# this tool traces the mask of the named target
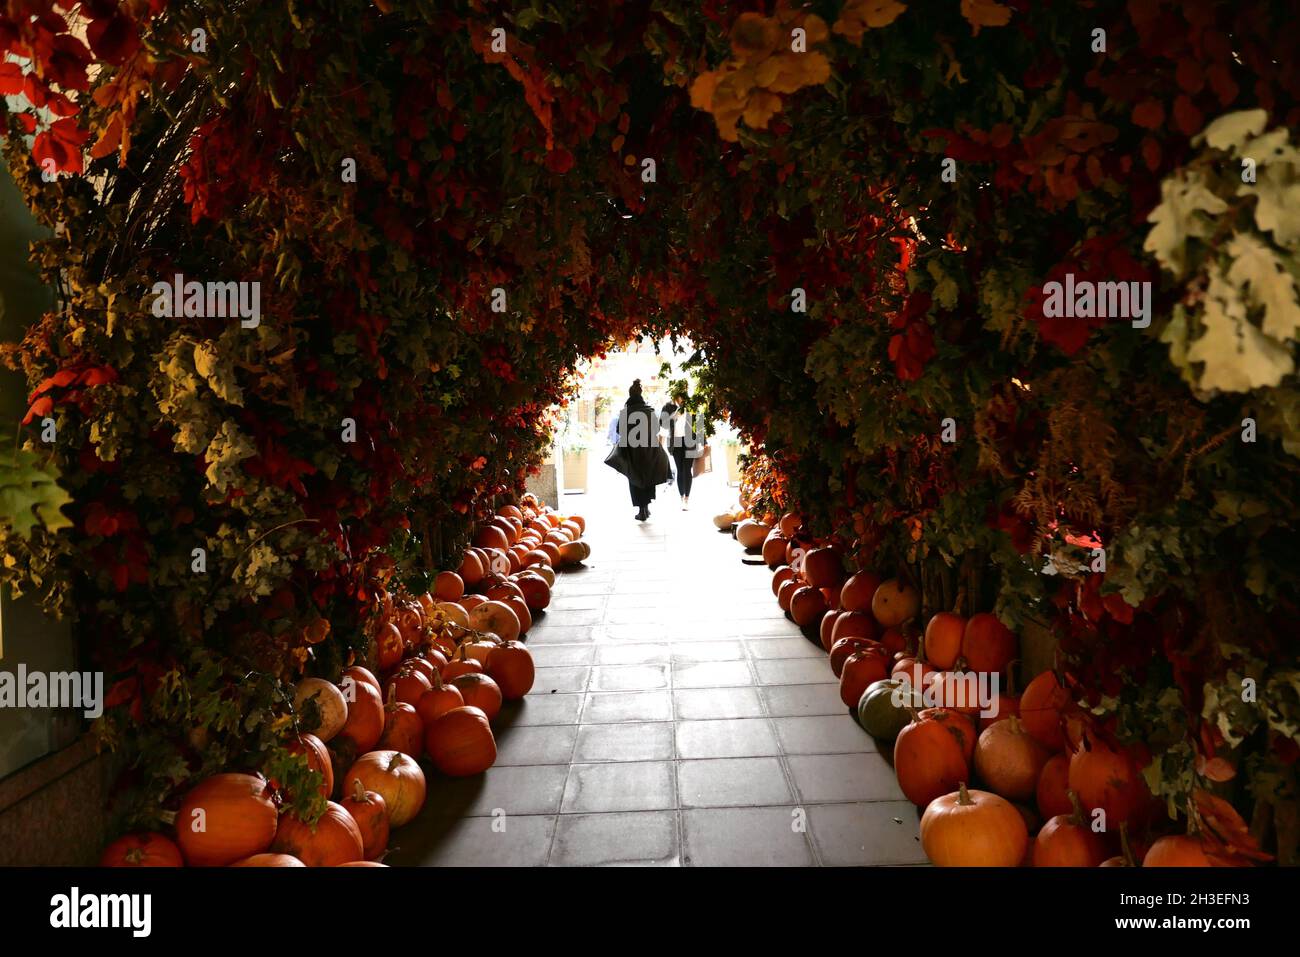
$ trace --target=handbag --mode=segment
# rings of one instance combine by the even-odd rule
[[[692,473],[693,477],[697,477],[705,473],[712,471],[711,447],[706,443],[702,448],[700,454],[693,460],[692,467]]]

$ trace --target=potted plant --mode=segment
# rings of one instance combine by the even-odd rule
[[[589,451],[594,444],[595,437],[593,429],[588,424],[568,422],[557,438],[557,444],[563,456],[564,491],[587,491],[588,481]]]
[[[739,485],[741,473],[739,458],[744,448],[737,432],[729,427],[723,430],[719,437],[725,456],[727,481],[727,485]]]

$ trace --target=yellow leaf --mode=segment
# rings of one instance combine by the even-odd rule
[[[795,53],[773,56],[759,67],[756,76],[757,84],[774,93],[790,94],[806,86],[824,84],[830,77],[830,63],[820,51],[799,54]],[[771,74],[767,82],[763,82],[765,73]],[[770,64],[774,65],[772,69],[765,70]]]
[[[832,28],[835,33],[843,36],[856,45],[860,45],[862,36],[867,29],[884,27],[890,24],[907,9],[906,5],[895,0],[849,0],[842,9],[839,17]]]
[[[781,33],[778,23],[773,19],[751,12],[742,14],[733,25],[730,36],[731,48],[738,59],[749,62],[755,62],[771,54],[776,48],[781,38]]]
[[[711,109],[714,92],[722,75],[719,71],[708,71],[697,76],[690,87],[690,95],[692,106],[698,109],[707,111]]]
[[[771,117],[781,110],[782,103],[781,98],[775,94],[760,89],[753,91],[746,106],[743,116],[747,126],[754,129],[765,129]]]
[[[1012,13],[1010,8],[994,0],[962,0],[961,7],[962,15],[972,26],[972,35],[977,35],[981,27],[1005,26],[1009,21]]]
[[[813,45],[824,42],[829,37],[829,31],[826,22],[816,14],[812,14],[805,19],[802,25],[805,31],[808,44]]]

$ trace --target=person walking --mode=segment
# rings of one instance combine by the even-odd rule
[[[666,479],[670,469],[668,457],[659,442],[659,422],[652,406],[644,400],[640,380],[636,379],[631,385],[627,402],[617,417],[617,442],[604,462],[627,478],[632,502],[638,509],[634,517],[640,522],[649,519],[648,505],[655,497],[655,486]]]
[[[676,479],[682,510],[688,509],[693,480],[694,465],[699,454],[697,450],[699,438],[688,410],[688,395],[683,389],[673,395],[673,400],[665,405],[661,411],[669,440],[669,447],[676,473]]]

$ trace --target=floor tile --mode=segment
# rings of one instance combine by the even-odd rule
[[[599,666],[592,668],[590,690],[594,692],[607,691],[643,691],[667,688],[669,683],[669,669],[667,664],[652,664],[648,665],[621,665]]]
[[[588,695],[582,714],[582,723],[668,721],[672,719],[672,701],[668,691],[593,693]]]
[[[840,698],[838,686],[833,684],[815,685],[775,685],[758,688],[758,693],[768,713],[775,716],[833,715],[847,714],[847,709]]]
[[[676,727],[677,755],[683,759],[747,757],[778,754],[779,750],[776,736],[767,718],[746,718],[693,721],[678,721]]]
[[[549,695],[530,695],[521,701],[505,703],[495,725],[519,726],[577,724],[585,696],[578,694],[553,694]]]
[[[390,843],[391,852],[384,860],[392,866],[464,867],[541,866],[546,863],[556,829],[556,817],[552,815],[536,816],[518,815],[495,819],[488,817],[456,817],[421,815],[402,829],[394,831]]]
[[[789,807],[756,807],[751,808],[701,809],[683,811],[684,861],[693,866],[807,866],[815,862],[806,835],[792,827],[795,817]]]
[[[566,764],[535,766],[495,766],[486,773],[466,778],[447,778],[434,773],[428,777],[426,802],[438,813],[446,815],[487,816],[504,813],[509,816],[554,813],[558,811],[569,769]]]
[[[536,668],[551,667],[563,667],[589,665],[596,659],[597,646],[593,643],[584,643],[580,644],[543,644],[530,647]]]
[[[576,748],[573,752],[574,763],[658,760],[671,760],[675,757],[672,721],[646,723],[588,724],[578,727]]]
[[[772,638],[749,638],[744,643],[751,657],[758,659],[781,659],[802,658],[825,659],[825,652],[801,637],[776,637]]]
[[[677,766],[681,807],[719,807],[765,805],[793,803],[793,798],[779,760],[773,756],[747,758],[680,761]]]
[[[873,738],[864,732],[848,713],[839,715],[800,717],[780,717],[772,719],[781,745],[782,752],[786,754],[817,754],[874,752],[878,749]]]
[[[589,814],[564,814],[559,817],[549,863],[553,866],[583,866],[625,864],[650,865],[676,865],[679,861],[677,812],[667,810]]]
[[[600,665],[661,664],[670,662],[669,645],[661,643],[638,642],[636,643],[600,643],[595,648],[595,664]]]
[[[685,665],[701,662],[726,661],[737,661],[745,658],[745,651],[743,643],[733,640],[720,640],[716,641],[699,641],[674,643],[671,647],[671,656],[673,663]]]
[[[808,808],[810,831],[823,863],[829,866],[855,866],[924,864],[928,862],[919,842],[919,820],[916,808],[908,802],[884,802],[817,805]]]
[[[677,806],[672,762],[643,762],[578,764],[572,766],[565,786],[561,809],[564,813],[672,809]]]
[[[701,688],[745,686],[753,684],[753,678],[748,661],[722,661],[685,664],[674,664],[672,678],[674,688]]]
[[[796,755],[786,758],[801,800],[807,803],[818,803],[848,801],[891,801],[904,800],[893,770],[879,754]]]
[[[735,687],[731,688],[691,689],[674,689],[672,693],[676,719],[681,720],[757,717],[765,714],[757,689],[750,687]]]
[[[769,685],[836,683],[836,679],[827,660],[823,658],[797,658],[793,659],[757,660],[755,666],[759,683]]]
[[[496,735],[497,759],[495,766],[520,766],[525,765],[568,764],[572,757],[575,742],[578,736],[578,728],[574,725],[554,725],[550,726],[518,726],[501,731]]]
[[[539,667],[535,669],[535,680],[529,695],[545,695],[555,693],[580,692],[585,691],[592,668],[582,666],[570,666],[568,667]]]

